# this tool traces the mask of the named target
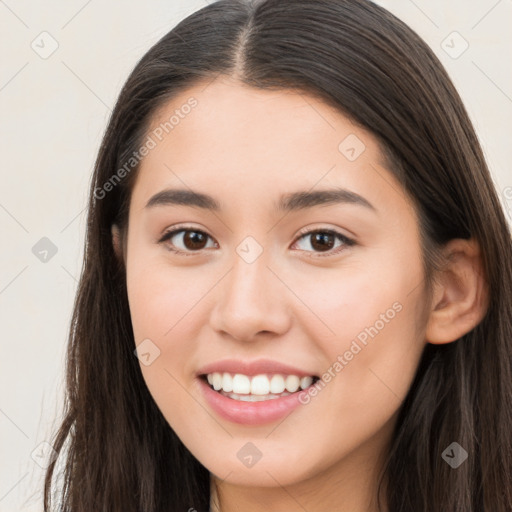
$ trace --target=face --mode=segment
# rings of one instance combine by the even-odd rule
[[[386,450],[399,407],[408,392],[425,343],[425,297],[421,248],[416,214],[404,191],[384,164],[376,139],[334,109],[310,95],[287,91],[271,92],[246,87],[227,78],[189,88],[163,107],[155,116],[148,134],[154,143],[142,160],[131,198],[125,258],[128,294],[134,335],[145,383],[169,424],[196,458],[214,475],[235,484],[261,486],[291,485],[364,463],[373,465],[375,456]],[[161,128],[174,115],[171,128]],[[193,197],[192,192],[212,197]]]

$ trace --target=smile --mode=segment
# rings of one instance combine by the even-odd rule
[[[208,383],[212,389],[229,398],[240,401],[253,402],[276,399],[283,397],[307,388],[313,384],[319,377],[311,376],[300,377],[296,375],[270,374],[262,374],[250,376],[239,373],[234,374],[226,372],[213,372],[205,376]]]

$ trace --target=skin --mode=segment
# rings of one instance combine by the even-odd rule
[[[245,87],[231,78],[221,77],[210,83],[200,83],[170,100],[153,118],[151,131],[193,96],[199,104],[143,158],[131,197],[127,237],[112,227],[114,248],[126,264],[128,295],[136,345],[149,338],[161,353],[150,365],[140,365],[146,384],[165,418],[190,451],[208,469],[219,488],[222,512],[270,510],[276,512],[332,510],[352,512],[376,510],[376,480],[389,444],[400,405],[407,394],[426,343],[447,343],[457,339],[480,321],[486,305],[478,247],[473,241],[453,240],[445,250],[454,257],[438,280],[430,303],[426,299],[417,215],[400,184],[385,166],[376,138],[315,97],[293,91],[266,91]],[[354,339],[397,302],[402,309],[336,374],[310,402],[295,409],[286,419],[261,426],[247,426],[229,422],[212,411],[200,393],[196,373],[205,364],[228,358],[254,359],[267,358],[293,365],[321,376],[346,352]],[[286,214],[273,210],[273,203],[284,193],[342,187],[363,196],[376,210],[353,204],[329,204]],[[144,208],[150,196],[166,188],[186,188],[212,195],[223,207],[216,213],[184,205],[168,205]],[[314,246],[312,237],[298,233],[302,229],[333,229],[356,242],[350,247],[333,237],[329,256]],[[181,233],[159,244],[164,231],[183,222],[210,235],[201,250],[185,242]],[[248,235],[254,238],[264,251],[253,263],[247,263],[235,250]],[[338,147],[351,133],[361,140],[366,149],[352,162]],[[263,453],[260,460],[248,469],[236,455],[250,441]],[[177,255],[169,250],[171,244],[192,256]]]

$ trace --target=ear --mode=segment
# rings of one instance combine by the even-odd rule
[[[481,258],[481,253],[478,243],[474,240],[454,239],[447,243],[443,251],[447,263],[438,276],[434,288],[432,306],[426,330],[426,341],[433,344],[442,344],[455,341],[474,328],[484,318],[488,305],[488,288]]]
[[[113,223],[111,227],[112,241],[113,247],[117,258],[120,262],[124,261],[123,251],[121,237],[121,233],[118,225]]]

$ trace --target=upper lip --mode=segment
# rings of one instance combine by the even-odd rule
[[[198,375],[203,375],[216,372],[221,373],[244,374],[242,375],[253,376],[261,374],[276,374],[295,375],[299,377],[316,376],[315,373],[288,365],[280,362],[267,359],[261,359],[249,361],[229,359],[214,362],[201,367],[198,371]]]

